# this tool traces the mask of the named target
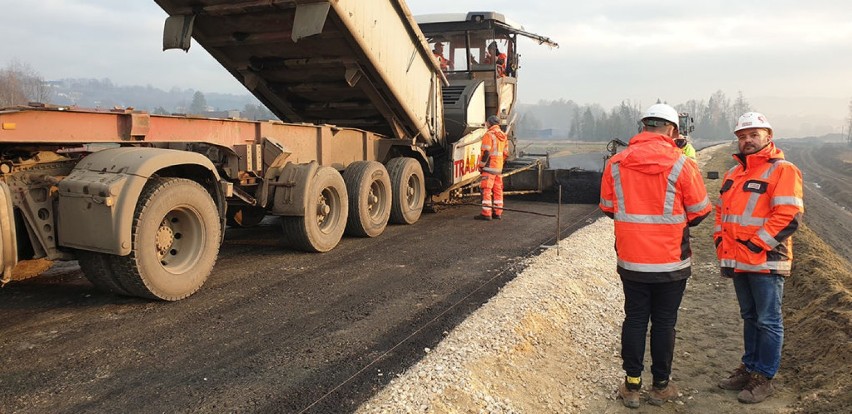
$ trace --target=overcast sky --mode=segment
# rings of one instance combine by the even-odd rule
[[[771,121],[818,132],[841,131],[852,95],[852,0],[738,0],[718,0],[713,2],[624,0],[571,1],[535,0],[407,0],[411,11],[415,14],[493,10],[504,13],[533,32],[551,37],[561,45],[557,50],[527,42],[520,44],[519,98],[526,103],[564,98],[583,104],[597,103],[608,109],[625,99],[648,107],[659,98],[676,105],[690,99],[706,99],[718,89],[733,99],[740,90],[756,110],[765,112]],[[108,78],[118,85],[151,85],[162,89],[191,88],[205,92],[247,93],[235,80],[196,44],[188,53],[161,50],[162,27],[166,14],[151,0],[0,0],[0,36],[3,40],[0,68],[13,60],[30,65],[46,79],[73,78]]]

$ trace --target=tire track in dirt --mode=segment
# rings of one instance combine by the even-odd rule
[[[852,173],[836,156],[850,150],[832,145],[815,146],[811,144],[789,143],[782,141],[779,145],[784,150],[788,160],[792,162],[802,171],[805,189],[805,213],[802,220],[827,243],[835,249],[839,255],[847,260],[852,262],[852,246],[849,242],[852,238],[852,212],[848,209],[852,204]]]

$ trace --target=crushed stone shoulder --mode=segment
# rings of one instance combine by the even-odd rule
[[[393,380],[384,389],[358,409],[358,413],[446,412],[477,412],[500,413],[581,411],[591,408],[595,402],[613,398],[612,386],[621,376],[618,360],[620,323],[623,318],[621,285],[615,270],[615,255],[613,249],[600,249],[614,244],[613,223],[609,218],[600,218],[560,242],[560,256],[553,248],[531,259],[523,272],[449,334],[434,350],[424,349],[425,358]]]

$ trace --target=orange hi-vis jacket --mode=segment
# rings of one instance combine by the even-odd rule
[[[641,282],[653,283],[684,279],[691,274],[691,251],[689,243],[689,227],[697,225],[710,214],[712,208],[696,162],[684,155],[671,138],[658,133],[642,132],[632,138],[626,149],[610,158],[602,175],[600,209],[615,220],[616,251],[618,259],[618,272],[622,277]]]
[[[797,229],[804,210],[802,176],[798,168],[784,159],[784,153],[771,142],[759,152],[750,155],[734,154],[738,164],[726,173],[715,212],[714,240],[723,275],[731,277],[740,272],[762,273],[786,276],[790,274],[793,254],[791,234]]]
[[[499,125],[493,125],[487,131],[483,137],[482,141],[480,162],[479,166],[483,172],[495,174],[501,174],[505,158],[509,157],[508,148],[508,140],[506,135],[501,129]]]

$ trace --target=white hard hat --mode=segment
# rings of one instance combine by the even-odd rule
[[[747,112],[740,116],[735,127],[734,131],[735,133],[739,131],[744,129],[755,128],[765,128],[772,132],[772,128],[765,116],[763,114],[755,112]]]
[[[674,108],[669,105],[660,103],[650,106],[643,116],[642,120],[649,118],[656,118],[665,120],[672,123],[676,126],[680,125],[679,124],[679,114]]]

